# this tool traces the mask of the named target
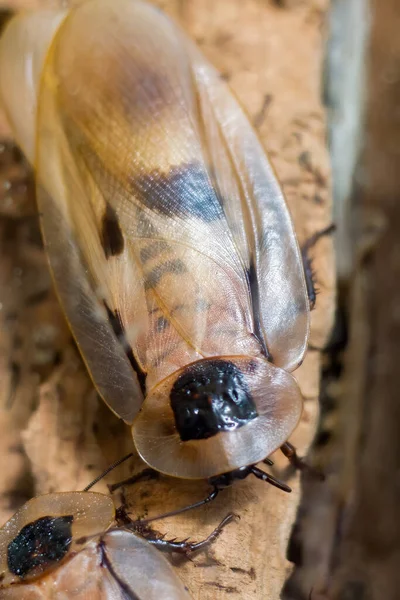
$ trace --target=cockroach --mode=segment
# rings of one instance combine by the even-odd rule
[[[186,554],[203,549],[219,535],[223,527],[234,518],[229,514],[205,541],[197,542],[167,540],[149,528],[131,520],[125,508],[121,507],[116,512],[111,497],[104,494],[87,491],[97,482],[99,477],[83,491],[52,493],[36,497],[24,504],[0,530],[0,600],[59,600],[70,599],[83,600],[89,597],[93,600],[161,600],[190,600],[189,594],[169,563],[156,548]],[[134,532],[140,531],[141,537]]]
[[[310,305],[301,253],[283,193],[252,126],[225,81],[175,23],[157,9],[139,0],[90,0],[68,9],[22,14],[12,19],[3,33],[0,50],[0,84],[2,100],[18,141],[35,170],[38,202],[44,241],[57,292],[79,349],[97,389],[110,408],[131,427],[135,445],[142,459],[157,471],[177,478],[208,479],[214,488],[205,501],[212,499],[223,487],[252,474],[288,492],[291,488],[255,466],[280,447],[297,464],[295,450],[286,442],[300,420],[303,399],[292,373],[302,362],[308,345]]]

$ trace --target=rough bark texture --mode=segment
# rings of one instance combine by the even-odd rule
[[[0,517],[5,520],[28,496],[52,490],[80,489],[105,466],[131,448],[130,432],[98,401],[81,361],[75,350],[54,295],[40,245],[34,204],[29,191],[29,202],[24,191],[26,172],[24,165],[16,166],[12,150],[5,148],[0,174],[3,185],[0,197],[1,290],[0,364],[4,407],[0,415],[0,450],[3,467],[0,473]],[[287,2],[260,0],[213,0],[172,1],[157,3],[180,21],[228,80],[256,126],[280,178],[293,215],[300,242],[330,223],[330,188],[328,160],[325,145],[325,122],[320,96],[326,0],[310,0]],[[194,598],[208,600],[228,597],[256,600],[276,600],[291,569],[286,553],[287,542],[295,516],[300,494],[299,477],[289,469],[283,456],[275,456],[274,473],[285,479],[294,488],[290,496],[259,481],[248,479],[227,490],[210,506],[158,523],[159,529],[179,537],[204,538],[230,510],[240,515],[240,521],[230,524],[208,552],[180,565],[178,571]],[[193,502],[207,494],[208,485],[163,478],[137,485],[126,491],[133,515],[155,514]],[[323,238],[314,249],[314,267],[320,292],[312,319],[311,342],[316,347],[323,347],[330,330],[335,296],[331,239]],[[296,374],[305,398],[302,420],[292,439],[302,454],[306,453],[314,435],[318,413],[319,351],[312,350]],[[117,480],[129,472],[141,470],[140,459],[134,459],[131,464],[113,473],[111,480]],[[8,184],[17,168],[21,182]]]
[[[399,307],[400,303],[399,273],[400,239],[400,189],[399,154],[400,135],[398,110],[400,93],[399,68],[400,43],[397,26],[400,18],[400,7],[396,0],[375,1],[371,2],[373,18],[370,47],[365,151],[362,160],[362,172],[369,176],[362,178],[358,198],[362,227],[358,248],[357,274],[351,296],[350,313],[352,330],[348,352],[347,386],[343,414],[344,438],[346,452],[342,478],[344,526],[336,546],[329,593],[332,598],[360,598],[364,600],[394,600],[399,597],[400,581],[399,567],[400,561],[399,538],[400,534],[399,483],[400,456],[399,427],[400,419],[398,358],[400,349]]]
[[[340,361],[344,370],[336,380],[334,394],[338,407],[337,440],[325,462],[331,466],[332,474],[324,488],[324,496],[315,496],[312,489],[307,490],[303,506],[303,519],[297,545],[298,567],[291,579],[290,591],[292,600],[306,600],[313,585],[312,600],[394,600],[399,598],[400,580],[399,567],[400,561],[399,538],[400,534],[399,479],[400,460],[399,431],[400,418],[398,357],[400,350],[399,308],[400,304],[399,270],[400,192],[399,152],[400,143],[399,110],[400,87],[399,70],[400,42],[398,34],[400,7],[396,0],[373,0],[371,4],[372,23],[368,56],[368,78],[364,145],[352,200],[353,217],[351,224],[354,234],[352,242],[355,249],[354,272],[341,298],[346,302],[350,335],[345,357]]]

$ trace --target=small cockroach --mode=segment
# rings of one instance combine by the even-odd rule
[[[195,543],[166,539],[147,527],[140,528],[140,522],[131,521],[124,507],[116,511],[111,497],[98,493],[86,491],[100,478],[97,478],[84,492],[51,493],[36,497],[24,504],[0,530],[0,600],[62,600],[66,599],[119,600],[190,600],[190,596],[169,563],[155,548],[186,554],[203,549],[217,537],[225,525],[232,520],[233,515],[228,515],[206,540]],[[145,539],[134,533],[135,529],[141,532]]]
[[[252,474],[290,492],[290,488],[255,466],[280,447],[295,462],[299,461],[287,441],[302,416],[302,396],[292,373],[302,362],[308,345],[310,305],[301,253],[282,191],[257,136],[226,83],[185,34],[159,10],[139,0],[90,0],[68,10],[28,13],[15,17],[6,27],[0,46],[0,84],[2,99],[15,135],[36,172],[38,202],[44,239],[56,289],[77,344],[100,395],[118,416],[131,425],[134,442],[142,459],[155,470],[179,478],[208,479],[214,487],[207,501],[235,479]]]

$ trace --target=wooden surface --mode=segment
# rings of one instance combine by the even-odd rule
[[[400,264],[400,192],[399,151],[400,142],[399,111],[400,83],[399,72],[400,40],[398,34],[400,7],[396,0],[372,0],[371,7],[373,16],[368,59],[368,79],[364,144],[354,206],[357,237],[355,271],[350,287],[349,312],[351,333],[348,347],[341,414],[344,457],[340,480],[341,524],[334,546],[332,568],[324,587],[328,597],[337,600],[345,597],[366,600],[398,600],[400,585],[400,503],[400,445],[399,430],[400,418],[398,357],[400,350],[400,322],[399,318],[400,296],[399,276]]]
[[[132,448],[130,433],[97,399],[81,362],[75,351],[51,289],[45,261],[39,245],[34,203],[25,202],[20,188],[7,186],[11,167],[6,165],[0,171],[4,190],[0,200],[0,245],[0,294],[1,312],[0,362],[3,403],[0,425],[0,452],[5,469],[0,472],[0,517],[5,520],[30,494],[81,488],[110,462]],[[228,80],[255,124],[281,180],[301,241],[330,223],[330,188],[328,158],[325,146],[325,121],[320,98],[326,0],[308,0],[284,3],[261,0],[179,0],[157,3],[180,21]],[[240,521],[230,524],[208,552],[178,565],[179,573],[195,599],[216,600],[229,597],[253,600],[276,600],[292,565],[286,560],[286,547],[300,495],[298,476],[288,471],[285,459],[276,455],[277,467],[273,473],[286,479],[294,489],[290,495],[250,478],[225,491],[213,505],[155,524],[160,530],[179,537],[204,538],[230,510],[240,515]],[[191,483],[164,478],[134,486],[127,492],[133,515],[156,514],[204,497],[208,490],[206,483]],[[332,322],[334,292],[332,241],[324,238],[315,249],[314,267],[320,292],[312,319],[311,344],[321,348],[325,342]],[[302,453],[306,452],[313,438],[318,411],[319,351],[309,352],[303,365],[296,373],[305,398],[303,418],[292,440]],[[137,458],[109,478],[113,481],[141,468]]]
[[[303,499],[301,531],[297,535],[297,549],[298,565],[290,581],[291,600],[307,599],[312,585],[312,600],[398,600],[400,585],[400,523],[399,484],[400,456],[399,431],[400,418],[398,357],[400,350],[400,288],[399,284],[400,254],[400,185],[399,154],[400,141],[399,110],[400,85],[399,70],[400,42],[398,34],[400,6],[397,0],[372,0],[371,4],[371,28],[366,59],[365,120],[362,141],[362,149],[348,212],[353,258],[351,277],[343,283],[339,299],[347,315],[349,338],[345,351],[337,356],[336,379],[331,386],[331,400],[335,401],[334,413],[336,418],[335,439],[330,440],[330,453],[324,457],[325,465],[329,465],[330,475],[322,490],[307,489]]]

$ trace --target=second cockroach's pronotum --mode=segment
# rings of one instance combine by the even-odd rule
[[[124,528],[110,528],[114,521],[115,513],[112,499],[102,494],[87,492],[66,492],[48,494],[34,498],[22,506],[17,512],[0,530],[0,600],[61,600],[65,599],[86,600],[157,600],[161,598],[171,600],[190,600],[190,596],[168,562],[148,542]]]
[[[0,600],[125,600],[190,600],[190,596],[170,565],[152,545],[161,550],[187,554],[202,549],[216,539],[226,524],[232,520],[233,515],[228,515],[205,540],[195,543],[185,541],[167,540],[152,529],[130,519],[124,506],[116,511],[111,497],[87,491],[101,478],[122,461],[118,461],[81,492],[66,492],[45,494],[32,499],[23,505],[0,530]],[[145,539],[136,534],[137,529]]]
[[[280,447],[289,455],[293,449],[286,442],[300,419],[303,398],[291,373],[301,364],[308,344],[310,307],[301,253],[282,192],[255,132],[225,82],[186,35],[160,11],[139,0],[90,0],[68,10],[20,14],[7,25],[0,46],[0,84],[3,103],[19,144],[34,167],[43,234],[56,289],[77,344],[99,393],[118,416],[131,425],[134,443],[144,461],[158,471],[175,477],[211,480],[215,493],[234,479],[253,474],[287,490],[285,485],[254,466]]]

